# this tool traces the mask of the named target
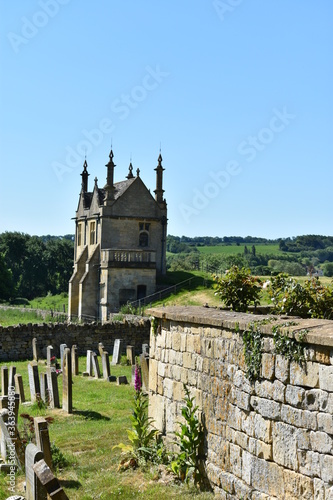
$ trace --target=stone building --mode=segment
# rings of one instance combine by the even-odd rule
[[[88,192],[88,173],[86,159],[83,166],[82,184],[75,221],[74,270],[69,283],[69,318],[78,316],[79,320],[90,316],[105,322],[109,317],[109,313],[117,311],[121,305],[154,293],[156,289],[156,277],[166,273],[167,204],[164,198],[162,156],[158,156],[158,164],[156,168],[156,179],[155,198],[151,194],[140,177],[138,168],[134,177],[132,164],[130,163],[127,178],[119,182],[114,182],[114,156],[111,148],[107,165],[107,173],[106,186],[99,188],[95,177],[93,190]]]

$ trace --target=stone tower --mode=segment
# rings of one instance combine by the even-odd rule
[[[81,190],[75,220],[74,271],[69,283],[69,318],[108,320],[110,312],[118,311],[120,306],[156,292],[156,276],[166,274],[167,203],[164,198],[162,156],[158,156],[158,164],[156,168],[156,186],[154,198],[141,179],[138,168],[134,177],[132,162],[129,166],[129,172],[125,180],[114,183],[115,164],[113,160],[114,156],[111,148],[108,162],[106,183],[103,188],[99,188],[95,177],[93,190],[88,192],[88,167],[86,159],[83,166]]]

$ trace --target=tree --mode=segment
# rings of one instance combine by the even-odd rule
[[[10,297],[11,298],[14,292],[13,282],[12,277],[12,273],[8,269],[6,265],[4,257],[0,254],[0,300],[3,300],[7,301]]]

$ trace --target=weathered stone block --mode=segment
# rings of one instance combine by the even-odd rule
[[[333,392],[333,366],[328,366],[318,365],[319,367],[319,385],[320,389],[330,392]]]
[[[242,478],[242,451],[240,447],[236,445],[232,444],[230,444],[230,471],[238,477]]]
[[[311,479],[302,475],[301,475],[289,470],[284,470],[285,498],[292,499],[312,500],[314,498],[313,483]]]
[[[233,387],[231,389],[231,402],[239,408],[248,411],[250,410],[250,395],[246,392],[244,392],[237,388]]]
[[[311,448],[313,451],[317,451],[321,453],[326,453],[328,454],[333,453],[333,440],[329,435],[324,432],[319,432],[321,431],[315,432],[311,431],[310,434],[310,438]]]
[[[273,462],[270,462],[253,456],[251,464],[251,486],[265,494],[276,497],[280,499],[286,498],[284,491],[284,481],[283,468]]]
[[[288,359],[281,355],[276,355],[275,362],[275,377],[280,380],[280,381],[286,383],[289,379],[289,363]]]
[[[333,416],[332,414],[324,413],[318,413],[317,415],[318,429],[320,431],[326,432],[327,433],[333,435]]]
[[[320,476],[322,480],[326,482],[331,483],[333,482],[333,456],[331,455],[320,455]]]
[[[315,452],[303,450],[298,450],[297,454],[299,463],[299,473],[312,477],[316,476],[320,477],[321,470],[320,463],[320,454]]]
[[[262,376],[265,378],[270,380],[273,379],[275,370],[275,356],[271,354],[263,353],[262,358]]]
[[[293,385],[304,386],[313,388],[318,387],[319,381],[319,364],[311,362],[306,362],[306,366],[304,367],[295,362],[291,362],[290,367],[290,383]]]
[[[285,393],[285,397],[286,403],[287,403],[297,408],[301,407],[303,401],[305,396],[305,389],[295,386],[291,385],[287,385]]]
[[[311,412],[306,410],[302,410],[294,408],[288,405],[282,405],[281,410],[281,419],[282,421],[297,427],[302,427],[307,429],[316,430],[317,428],[317,415],[315,412]]]
[[[273,460],[277,463],[291,469],[297,471],[298,469],[297,447],[296,432],[295,428],[287,424],[280,422],[275,422],[273,425]]]
[[[251,396],[250,403],[253,409],[254,409],[258,412],[264,417],[270,418],[277,421],[280,417],[280,410],[281,404],[274,401],[267,400],[263,398],[259,398],[255,396]]]

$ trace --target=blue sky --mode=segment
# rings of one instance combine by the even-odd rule
[[[155,172],[160,146],[163,158],[165,195],[168,205],[168,233],[173,235],[204,236],[250,235],[273,238],[311,234],[332,235],[332,168],[333,110],[332,89],[333,3],[329,0],[159,0],[11,0],[0,2],[1,65],[0,96],[0,162],[1,166],[0,231],[19,231],[31,234],[66,234],[74,232],[74,218],[81,184],[80,175],[86,152],[91,188],[96,175],[100,187],[104,187],[111,140],[116,164],[115,181],[124,180],[131,159],[135,170],[139,168],[142,179],[152,191],[155,187]]]

